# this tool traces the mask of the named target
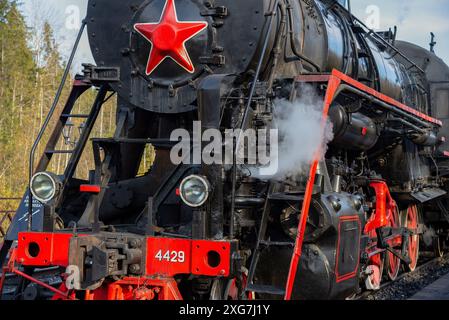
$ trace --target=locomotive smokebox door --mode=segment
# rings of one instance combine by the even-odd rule
[[[155,0],[139,1],[125,0],[121,1],[91,0],[88,7],[88,20],[89,41],[97,66],[109,66],[120,67],[120,82],[111,85],[118,94],[132,105],[150,111],[165,114],[185,113],[196,109],[197,85],[202,78],[210,74],[238,74],[244,72],[253,65],[260,50],[261,32],[264,28],[267,1],[250,0],[244,1],[222,0],[214,3],[197,0]]]
[[[130,38],[131,47],[130,58],[137,72],[149,82],[153,81],[155,85],[176,87],[198,77],[204,70],[204,65],[200,64],[200,58],[207,55],[210,45],[208,28],[210,23],[202,15],[199,8],[203,6],[195,1],[172,1],[161,0],[143,3],[132,18]]]

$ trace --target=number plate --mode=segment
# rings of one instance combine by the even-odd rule
[[[147,274],[152,275],[173,276],[177,274],[186,274],[190,273],[190,269],[191,263],[190,259],[191,255],[191,240],[160,238],[149,238],[147,244]]]
[[[162,276],[169,277],[180,274],[191,274],[209,276],[228,276],[230,272],[231,252],[231,242],[221,241],[194,240],[186,239],[160,238],[151,237],[147,239],[146,272],[146,276]]]

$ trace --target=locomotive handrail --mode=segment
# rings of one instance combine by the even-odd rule
[[[417,122],[424,126],[429,127],[428,122],[438,126],[443,126],[441,121],[419,111],[410,107],[367,86],[363,84],[357,82],[353,79],[337,70],[333,70],[332,74],[340,78],[344,82],[354,87],[365,94],[369,95],[370,99],[374,99],[380,101],[382,105],[388,108],[394,107],[396,109],[394,111],[399,113],[404,116]],[[421,120],[416,118],[416,117],[423,119]],[[414,118],[412,115],[416,116]]]
[[[441,121],[408,106],[379,92],[374,89],[356,81],[338,70],[334,69],[331,74],[309,74],[297,76],[295,81],[318,82],[328,82],[331,76],[335,76],[341,79],[344,83],[340,85],[338,93],[344,91],[345,89],[355,91],[354,93],[360,94],[369,100],[377,103],[383,107],[397,113],[414,121],[427,128],[430,128],[430,124],[442,127],[442,123]]]
[[[370,28],[358,18],[352,14],[349,9],[349,13],[352,19],[357,22],[369,32],[365,33],[369,36],[373,35],[372,36],[394,51],[395,51],[395,54],[398,54],[415,68],[420,72],[424,74],[425,74],[425,71],[412,61],[393,45],[391,44],[378,34],[372,29]],[[338,2],[337,1],[333,4],[347,10],[344,6]]]
[[[369,31],[369,32],[365,33],[369,36],[371,36],[377,40],[381,42],[395,52],[395,54],[398,54],[411,65],[411,67],[415,68],[420,72],[424,74],[425,74],[425,71],[412,61],[410,59],[394,46],[387,41],[381,36],[364,24],[360,19],[356,17],[351,14],[352,18]]]
[[[353,93],[357,94],[363,97],[371,102],[374,102],[385,109],[396,113],[427,128],[431,128],[432,127],[428,123],[413,116],[413,115],[406,112],[400,109],[398,109],[391,105],[383,101],[372,96],[367,93],[356,88],[350,85],[344,84],[342,84],[337,93],[339,93],[345,91],[349,91]]]
[[[38,146],[45,132],[56,109],[63,91],[65,83],[68,77],[76,53],[82,36],[84,32],[88,20],[84,19],[81,26],[71,53],[58,89],[55,98],[51,107],[43,124],[31,149],[29,159],[29,180],[28,186],[30,185],[32,177],[34,173],[34,164],[35,154]],[[28,231],[31,231],[32,227],[32,212],[33,208],[32,203],[32,194],[33,193],[29,192],[28,199],[29,199],[28,206]]]

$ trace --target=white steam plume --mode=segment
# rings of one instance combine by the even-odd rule
[[[277,173],[270,177],[265,176],[264,179],[269,178],[279,180],[283,180],[287,178],[293,178],[301,174],[307,174],[318,147],[320,147],[323,154],[327,151],[327,144],[333,140],[333,131],[331,122],[328,119],[324,131],[324,135],[322,135],[322,126],[323,98],[317,95],[316,91],[310,86],[301,86],[301,96],[293,102],[286,100],[278,100],[274,101],[274,128],[278,129],[279,135]],[[261,177],[260,171],[255,176]]]

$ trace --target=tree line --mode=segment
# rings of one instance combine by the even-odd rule
[[[51,25],[46,19],[38,24],[28,25],[17,0],[0,0],[0,198],[22,197],[28,183],[28,160],[31,147],[40,129],[51,106],[66,64],[62,56]],[[91,136],[100,137],[110,136],[115,128],[115,102],[113,98],[103,108]],[[58,143],[57,150],[72,150],[83,127],[84,119],[71,119],[64,131],[64,135]],[[80,114],[88,114],[96,93],[94,88],[82,96],[75,106],[73,113]],[[77,176],[84,178],[88,176],[88,171],[93,169],[93,165],[91,148],[86,148],[79,165]],[[58,174],[63,173],[70,156],[69,154],[59,154],[54,156],[48,170]],[[52,129],[58,119],[54,116],[37,151],[36,163],[42,153]],[[70,92],[72,82],[67,80],[55,116],[60,113]],[[9,210],[18,205],[16,201],[0,201],[0,210]]]

